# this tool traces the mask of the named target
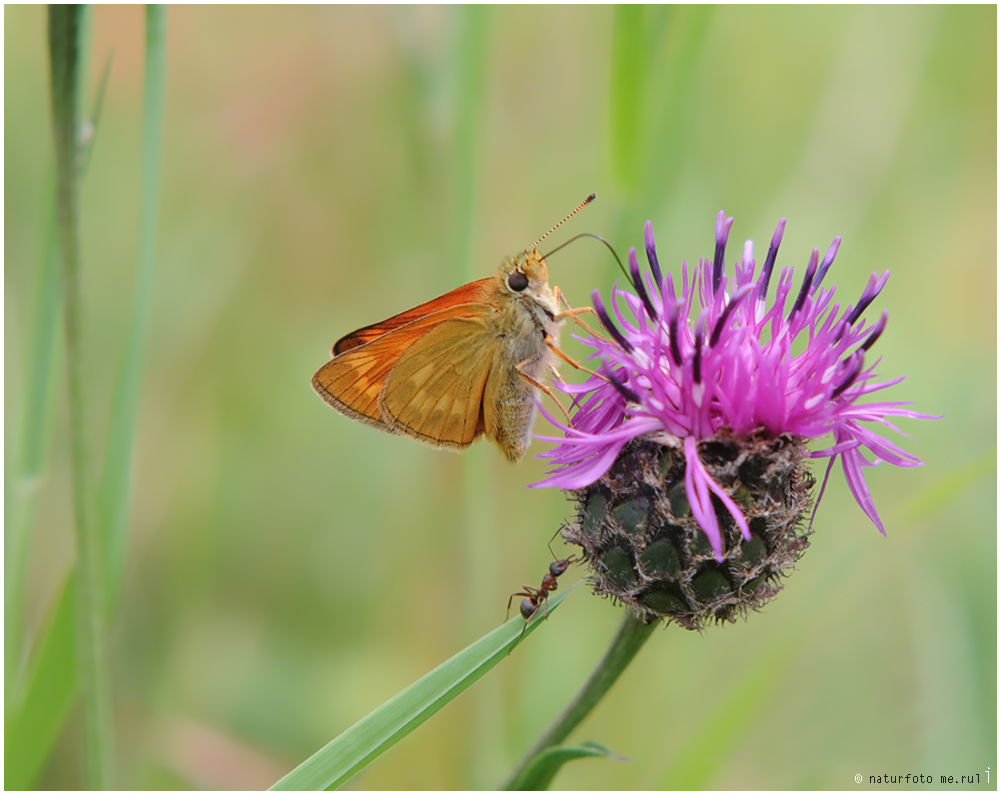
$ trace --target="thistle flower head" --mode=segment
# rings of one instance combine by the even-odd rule
[[[687,524],[703,533],[723,576],[738,590],[751,580],[732,576],[732,568],[754,536],[753,520],[768,517],[762,526],[784,525],[792,534],[780,543],[792,558],[773,559],[755,573],[769,576],[791,565],[806,545],[805,533],[796,529],[808,504],[809,477],[799,459],[840,457],[848,485],[860,507],[884,535],[884,529],[863,476],[863,468],[885,462],[908,468],[922,462],[866,426],[873,422],[897,431],[889,417],[931,418],[901,407],[906,403],[864,400],[904,379],[878,381],[869,352],[886,327],[887,311],[871,324],[862,315],[886,284],[889,273],[872,274],[859,300],[843,308],[835,299],[836,287],[823,285],[842,241],[836,237],[823,257],[814,248],[799,287],[793,288],[794,269],[774,270],[786,221],[779,222],[759,272],[749,240],[729,274],[725,253],[732,220],[720,212],[716,223],[714,256],[691,268],[683,264],[679,283],[660,270],[651,223],[645,225],[645,246],[649,272],[641,272],[634,248],[628,255],[633,292],[615,289],[607,305],[595,289],[593,305],[610,338],[583,338],[599,361],[598,375],[579,385],[561,387],[574,396],[574,416],[554,448],[543,455],[556,465],[539,485],[573,490],[584,503],[600,491],[608,499],[611,480],[620,479],[621,457],[650,456],[650,443],[669,452],[669,462],[636,463],[635,474],[650,477],[649,467],[658,468],[661,480],[649,483],[644,500],[651,506],[639,545],[625,552],[637,575],[639,599],[623,598],[637,608],[643,594],[643,553],[662,539],[663,527]],[[806,442],[832,433],[833,443],[822,450],[807,451]],[[682,559],[692,555],[685,545],[688,541],[669,540]],[[777,516],[771,508],[779,501],[795,514]],[[597,542],[587,556],[608,554]],[[769,555],[775,544],[762,529]],[[660,528],[649,534],[650,516]],[[664,511],[658,514],[652,504],[659,500]]]

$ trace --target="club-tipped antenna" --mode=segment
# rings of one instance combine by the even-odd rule
[[[567,246],[571,243],[583,237],[591,237],[598,240],[604,244],[611,252],[627,280],[631,283],[631,276],[625,268],[622,262],[614,248],[608,241],[596,234],[592,233],[580,233],[547,253],[542,257],[546,259],[552,254]]]
[[[541,237],[531,246],[526,250],[530,251],[536,249],[539,243],[549,236],[553,232],[576,214],[596,198],[596,194],[592,193],[570,213]]]

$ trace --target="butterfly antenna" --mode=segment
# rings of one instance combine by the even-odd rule
[[[611,252],[627,280],[631,282],[632,278],[624,266],[616,251],[608,241],[596,234],[592,233],[581,233],[560,245],[542,257],[546,259],[554,253],[560,250],[575,241],[583,237],[591,237],[598,240],[604,244]]]
[[[595,199],[597,195],[592,193],[579,205],[563,219],[554,226],[540,238],[531,246],[526,250],[530,251],[536,249],[539,243],[549,236],[553,232]]]

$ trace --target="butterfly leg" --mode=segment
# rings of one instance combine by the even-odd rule
[[[580,314],[596,314],[595,310],[590,307],[582,307],[575,309],[571,307],[565,296],[560,290],[558,286],[554,286],[553,290],[557,305],[561,301],[566,308],[566,311],[558,313],[555,317],[556,320],[564,319],[568,317],[572,318],[574,322],[590,334],[607,342],[612,341],[603,334],[590,327],[579,318]]]
[[[561,351],[555,344],[551,335],[546,335],[545,342],[551,351],[558,357],[576,369],[598,378],[607,382],[607,378],[604,376],[585,367]]]
[[[537,360],[533,357],[515,365],[515,369],[520,377],[524,379],[536,388],[549,396],[559,407],[569,421],[571,418],[569,412],[562,404],[553,392],[550,387],[542,383],[524,372],[522,368]],[[546,342],[548,345],[551,337],[547,335]],[[553,345],[549,346],[558,351]]]

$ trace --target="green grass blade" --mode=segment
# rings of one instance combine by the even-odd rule
[[[105,61],[97,91],[94,103],[94,108],[89,119],[81,131],[80,139],[83,150],[81,154],[81,177],[86,171],[93,151],[96,138],[96,131],[99,126],[101,112],[102,110],[113,59],[110,53]]]
[[[7,535],[5,610],[8,614],[6,651],[8,659],[21,660],[19,619],[23,613],[23,564],[26,560],[34,505],[34,488],[43,473],[45,447],[52,418],[53,368],[57,347],[59,288],[56,230],[54,222],[47,237],[46,254],[40,280],[31,346],[27,359],[31,365],[25,403],[24,437],[20,453],[21,464],[12,487],[6,486],[16,499],[7,502],[14,523]],[[58,593],[47,623],[39,633],[25,680],[11,687],[16,695],[8,700],[5,718],[8,762],[4,770],[7,788],[26,788],[34,782],[69,712],[77,687],[74,578],[72,572],[66,584]],[[162,12],[154,8],[153,83],[157,87],[151,123],[152,136],[144,140],[146,153],[152,151],[158,164],[162,124],[164,57]],[[111,65],[110,55],[105,63],[91,116],[77,140],[81,148],[77,153],[80,177],[85,170],[94,146]],[[143,204],[144,230],[149,229],[156,216],[155,200]],[[153,251],[153,235],[146,233],[142,238],[145,250]],[[10,683],[19,665],[9,665],[7,679]],[[158,169],[152,180],[154,193],[158,195]],[[103,546],[109,563],[116,558]],[[86,36],[86,23],[79,36]],[[120,565],[109,570],[120,573]]]
[[[614,12],[610,81],[609,139],[612,171],[619,184],[627,188],[633,186],[638,178],[639,146],[641,115],[641,100],[645,78],[645,56],[642,45],[645,39],[642,28],[643,8],[637,5],[615,5]]]
[[[271,790],[324,790],[338,787],[440,710],[507,656],[511,649],[521,641],[524,622],[516,618],[505,623],[451,658],[368,715],[320,750],[275,784]],[[576,587],[551,596],[547,609],[550,615]],[[535,619],[528,624],[524,637],[533,632],[546,621]]]
[[[599,743],[587,741],[578,746],[550,748],[534,758],[522,777],[517,782],[517,790],[536,791],[547,790],[563,765],[569,761],[586,758],[606,758],[620,760],[625,760]]]
[[[90,514],[89,462],[86,447],[82,343],[82,304],[80,283],[79,184],[80,153],[78,133],[81,47],[87,12],[82,6],[49,6],[48,21],[53,129],[56,160],[56,203],[63,300],[63,326],[66,342],[66,372],[69,413],[70,451],[77,550],[76,601],[78,675],[84,707],[84,739],[88,785],[92,788],[110,788],[113,765],[112,734],[107,640],[102,601],[102,557],[99,534]]]
[[[486,5],[462,5],[450,9],[455,33],[453,61],[455,118],[454,141],[451,169],[456,200],[454,213],[456,284],[482,277],[481,265],[476,256],[478,191],[484,156],[488,114],[490,54],[495,10]],[[466,528],[466,571],[473,571],[476,585],[468,587],[469,597],[464,600],[464,623],[470,627],[468,637],[475,636],[476,616],[484,614],[489,605],[482,600],[499,589],[499,546],[502,533],[492,505],[496,497],[495,483],[490,471],[491,462],[481,449],[463,457],[462,520]],[[471,694],[469,734],[472,755],[465,787],[482,788],[499,774],[503,764],[499,751],[504,729],[497,716],[502,712],[497,706],[502,695],[495,680],[487,680]]]
[[[22,622],[27,563],[38,492],[47,462],[48,447],[54,415],[55,369],[58,346],[60,295],[58,247],[54,190],[54,185],[47,190],[43,216],[46,220],[43,241],[43,253],[25,362],[27,367],[21,434],[15,465],[5,473],[5,684],[8,713],[19,701],[19,681],[25,654]],[[80,156],[80,179],[85,174],[93,148],[111,66],[109,56],[102,74],[91,118],[83,126],[79,139],[84,148]],[[80,33],[80,76],[77,87],[78,102],[81,96],[89,39],[89,14],[85,14]]]
[[[954,471],[939,478],[910,501],[900,518],[898,532],[906,532],[948,505],[957,502],[960,496],[987,480],[995,479],[997,467],[997,448],[995,447],[968,461]]]
[[[457,42],[456,63],[457,85],[455,89],[456,114],[454,154],[454,171],[456,191],[456,218],[457,260],[462,280],[468,281],[482,276],[474,259],[476,189],[482,156],[485,119],[487,68],[491,8],[482,4],[456,7]]]
[[[6,788],[22,789],[32,786],[68,714],[77,692],[74,577],[72,569],[65,583],[56,593],[46,619],[35,638],[29,665],[23,634],[26,573],[39,490],[45,474],[56,404],[56,365],[59,354],[60,296],[59,247],[54,185],[47,192],[42,259],[25,359],[27,368],[19,444],[14,466],[5,471],[5,692]],[[86,149],[79,153],[79,175],[82,180],[94,143],[110,69],[109,57],[100,82],[92,116],[82,129],[77,142]],[[86,8],[79,32],[80,63],[76,94],[80,102],[90,25]]]
[[[775,696],[775,691],[786,671],[787,660],[792,657],[796,641],[801,641],[801,637],[790,633],[783,641],[758,654],[755,660],[730,687],[728,695],[703,723],[695,728],[685,743],[672,754],[674,761],[661,782],[661,787],[680,790],[701,790],[708,786],[712,775],[716,772],[719,756],[726,751],[719,748],[733,748],[752,728],[753,720]]]
[[[162,138],[166,85],[166,15],[164,6],[149,5],[146,14],[146,54],[143,102],[142,179],[136,301],[132,326],[113,395],[104,465],[98,493],[97,514],[104,549],[105,603],[109,611],[118,589],[124,564],[130,495],[134,440],[152,301],[162,154]]]
[[[677,176],[687,145],[687,139],[697,127],[691,113],[695,104],[692,100],[696,74],[707,39],[713,12],[712,6],[676,6],[667,25],[661,27],[655,54],[650,60],[646,99],[647,114],[645,118],[648,134],[643,143],[643,183],[640,202],[645,212],[669,199],[680,183]]]
[[[5,715],[5,750],[4,781],[6,790],[23,790],[32,787],[70,710],[77,688],[75,661],[76,654],[75,627],[75,584],[72,573],[66,580],[38,640],[39,652],[29,668],[25,689],[16,709]]]
[[[5,555],[4,559],[5,669],[5,712],[9,714],[19,701],[20,680],[24,658],[23,620],[25,609],[25,592],[31,535],[38,496],[46,461],[54,413],[60,299],[54,200],[54,192],[49,189],[43,213],[46,219],[42,258],[28,344],[24,359],[26,365],[25,388],[20,425],[21,433],[12,465],[5,467]]]
[[[707,6],[646,7],[634,6],[616,6],[614,14],[609,101],[609,156],[616,183],[627,192],[628,208],[621,218],[621,234],[631,238],[657,207],[669,202],[679,183],[676,177],[683,155],[687,138],[697,126],[691,117],[695,79],[710,27],[712,8]]]

